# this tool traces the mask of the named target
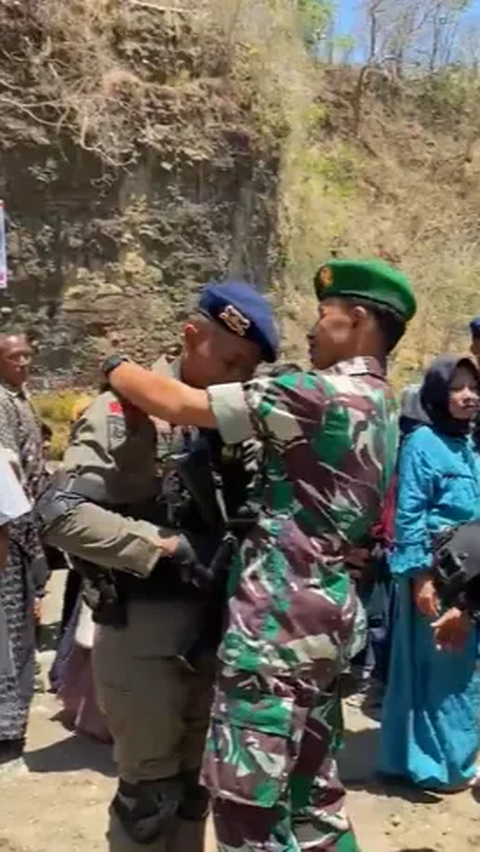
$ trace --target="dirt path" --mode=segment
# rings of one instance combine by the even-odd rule
[[[104,838],[107,806],[113,792],[115,770],[109,748],[69,734],[55,719],[56,705],[53,695],[37,695],[32,715],[27,759],[30,772],[15,777],[0,779],[0,850],[7,852],[96,852],[107,848]],[[480,849],[480,807],[470,793],[441,798],[434,796],[420,795],[414,800],[401,790],[387,790],[379,786],[373,776],[377,729],[377,725],[355,709],[347,709],[347,723],[349,732],[342,760],[342,773],[349,786],[349,809],[357,829],[363,852],[470,852]],[[47,610],[53,620],[59,608],[60,582],[58,577],[47,602]],[[214,852],[214,843],[210,837],[207,852]]]

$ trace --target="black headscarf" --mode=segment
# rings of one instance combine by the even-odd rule
[[[466,357],[445,355],[434,360],[425,375],[421,390],[421,403],[435,428],[444,433],[452,435],[467,435],[471,427],[471,421],[453,418],[449,411],[449,388],[455,372],[458,367],[467,367],[480,385],[480,375],[471,360]]]
[[[417,428],[422,425],[430,423],[430,419],[422,407],[420,399],[421,389],[421,385],[417,384],[412,384],[405,388],[402,395],[399,421],[400,441]]]

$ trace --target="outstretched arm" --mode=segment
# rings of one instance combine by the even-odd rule
[[[206,391],[193,388],[172,378],[159,375],[130,362],[125,362],[116,367],[109,377],[110,386],[119,394],[150,416],[155,416],[175,425],[189,425],[207,428],[216,428],[217,423]]]
[[[129,362],[122,362],[111,371],[108,378],[111,386],[117,393],[147,414],[158,417],[170,423],[218,429],[226,444],[235,444],[256,436],[260,441],[273,440],[277,443],[287,443],[321,427],[326,395],[323,379],[303,373],[253,379],[246,384],[236,383],[212,386],[205,390],[195,389],[178,381],[151,372]]]

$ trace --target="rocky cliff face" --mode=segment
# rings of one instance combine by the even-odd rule
[[[246,79],[240,80],[228,68],[228,43],[214,30],[199,32],[189,17],[139,3],[115,4],[96,3],[105,16],[79,20],[85,30],[66,35],[70,26],[63,5],[74,10],[77,4],[0,1],[0,27],[5,48],[0,51],[0,197],[4,199],[8,216],[9,290],[0,296],[1,330],[28,329],[38,343],[38,369],[46,380],[86,382],[95,374],[100,356],[114,343],[146,362],[175,341],[179,325],[188,313],[201,284],[212,278],[238,274],[268,287],[275,261],[276,207],[278,151],[270,136],[261,132]],[[82,61],[91,72],[82,91]]]

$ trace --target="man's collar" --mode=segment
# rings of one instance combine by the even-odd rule
[[[0,378],[0,386],[7,394],[24,399],[28,398],[27,397],[27,390],[25,385],[20,387],[13,386],[8,383],[4,380]]]
[[[384,379],[386,378],[386,362],[383,363],[376,358],[371,356],[358,356],[353,358],[341,361],[334,365],[326,371],[331,373],[352,376],[369,374]]]

